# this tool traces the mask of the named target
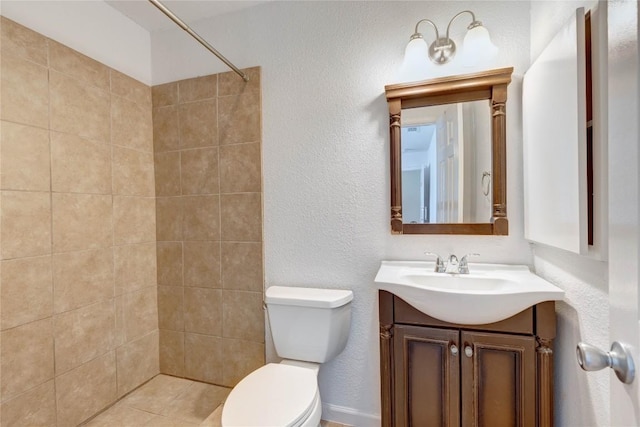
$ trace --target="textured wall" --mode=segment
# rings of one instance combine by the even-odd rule
[[[160,335],[160,368],[163,373],[195,379],[221,385],[233,386],[248,373],[264,364],[264,318],[262,306],[263,282],[260,68],[246,70],[251,80],[245,84],[236,74],[228,72],[174,82],[153,87],[155,164],[157,205],[158,296]]]
[[[73,50],[2,17],[1,25],[2,59],[1,80],[2,90],[0,151],[1,157],[1,304],[0,399],[2,403],[2,425],[76,425],[158,373],[158,336],[156,290],[155,219],[151,101],[151,88]]]

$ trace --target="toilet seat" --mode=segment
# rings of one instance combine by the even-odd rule
[[[311,413],[319,407],[319,395],[316,374],[313,370],[291,365],[270,363],[256,370],[243,379],[231,392],[223,406],[222,421],[222,427],[244,426],[276,427],[296,427],[302,425],[309,417]]]

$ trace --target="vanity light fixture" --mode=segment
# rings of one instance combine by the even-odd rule
[[[450,29],[452,24],[457,18],[466,13],[471,15],[472,22],[468,25],[466,34],[463,41],[464,65],[475,65],[484,59],[493,58],[499,49],[491,42],[488,30],[484,27],[480,21],[476,20],[474,13],[469,10],[465,10],[455,15],[449,22],[447,27],[445,36],[441,37],[438,29],[435,23],[428,19],[423,19],[417,22],[414,33],[411,37],[405,51],[405,64],[419,64],[424,61],[426,53],[433,63],[440,65],[446,64],[453,59],[456,54],[457,47],[455,42],[450,37]],[[436,38],[428,48],[422,34],[418,32],[419,25],[424,22],[428,23],[434,28]]]

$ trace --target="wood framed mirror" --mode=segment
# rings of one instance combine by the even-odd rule
[[[385,87],[390,116],[391,182],[391,234],[441,234],[508,235],[506,189],[506,111],[507,89],[514,68],[503,68],[478,73],[439,78],[417,82],[389,85]]]

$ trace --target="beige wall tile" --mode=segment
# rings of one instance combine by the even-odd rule
[[[184,325],[183,308],[184,306],[184,287],[162,286],[158,286],[158,326],[162,330],[184,331]]]
[[[17,259],[2,262],[2,271],[0,287],[1,292],[0,307],[1,328],[3,330],[48,317],[53,314],[52,297],[53,292],[52,279],[51,256]]]
[[[152,87],[153,106],[154,108],[178,104],[178,82],[173,82],[155,86]]]
[[[98,356],[106,353],[113,348],[115,317],[113,300],[109,300],[54,316],[55,362],[56,376],[69,371],[93,359]]]
[[[223,359],[225,362],[223,368],[223,380],[220,384],[230,387],[234,387],[240,380],[253,371],[264,365],[265,361],[264,353],[265,351],[264,344],[250,341],[223,338]]]
[[[49,53],[49,67],[54,70],[61,72],[68,75],[81,82],[98,87],[102,90],[108,91],[110,86],[109,81],[109,68],[95,60],[53,40],[48,39]]]
[[[112,351],[62,375],[56,377],[57,417],[57,427],[76,426],[112,403],[116,398],[116,373],[115,352]]]
[[[88,422],[82,427],[135,427],[143,425],[156,416],[156,415],[120,404],[116,404]]]
[[[54,71],[50,71],[49,76],[49,82],[51,101],[51,112],[50,129],[73,134],[96,141],[108,143],[110,139],[110,96],[108,92]]]
[[[113,149],[113,194],[122,195],[144,196],[155,197],[154,157],[152,152],[145,152],[114,146]]]
[[[114,291],[114,274],[113,257],[111,248],[63,253],[53,255],[53,281],[54,285],[53,300],[55,313],[60,313],[112,298]]]
[[[185,369],[186,377],[198,380],[217,384],[221,384],[223,380],[223,365],[227,363],[223,358],[223,339],[218,337],[209,336],[197,334],[185,333]]]
[[[154,108],[153,113],[153,128],[154,148],[156,153],[180,149],[179,135],[178,112],[178,106],[166,106],[168,107]]]
[[[54,345],[52,329],[52,319],[48,318],[3,331],[0,336],[2,347],[0,351],[0,371],[2,375],[0,379],[1,387],[0,400],[4,401],[8,398],[28,390],[53,378],[54,374]]]
[[[254,67],[242,69],[249,79],[246,83],[242,78],[232,71],[222,73],[218,74],[219,96],[238,95],[248,91],[259,91],[261,87],[261,67]]]
[[[115,317],[114,344],[116,348],[126,343],[125,311],[125,295],[119,295],[114,297]]]
[[[124,314],[126,341],[128,342],[152,331],[158,329],[158,307],[157,286],[151,286],[124,295]]]
[[[110,69],[111,89],[111,93],[125,98],[147,108],[151,108],[151,88],[143,83],[116,70]]]
[[[159,335],[157,330],[148,334],[117,349],[118,398],[122,396],[155,376],[159,373]]]
[[[220,240],[220,217],[219,196],[215,195],[207,196],[193,196],[183,197],[184,220],[183,225],[183,234],[185,240]]]
[[[26,392],[12,399],[2,403],[1,415],[1,419],[0,423],[4,426],[39,426],[56,427],[56,406],[54,382],[55,381],[51,380]]]
[[[156,232],[155,215],[156,211],[154,198],[114,196],[113,201],[114,241],[116,245],[156,241]]]
[[[247,340],[258,342],[264,342],[265,329],[264,320],[264,311],[262,310],[263,298],[262,292],[231,291],[223,290],[223,336],[226,338],[231,338]]]
[[[166,407],[161,414],[171,418],[193,423],[198,425],[206,419],[226,398],[230,391],[228,388],[197,382],[193,382],[186,391],[181,394]]]
[[[182,194],[216,194],[220,193],[219,184],[218,157],[218,147],[190,150],[183,150],[181,153],[181,166],[180,166],[182,185]]]
[[[2,189],[16,190],[50,191],[50,155],[49,132],[43,129],[6,122],[1,122],[2,129],[0,133],[1,160],[0,171],[0,181]]]
[[[180,160],[181,154],[178,150],[173,152],[169,152],[157,153],[155,156],[155,172],[156,196],[177,196],[181,195],[181,158]]]
[[[157,283],[156,252],[156,244],[153,242],[146,243],[114,247],[115,277],[115,289],[117,295],[146,287],[155,285]]]
[[[2,54],[7,53],[40,64],[46,67],[48,63],[47,40],[44,36],[5,17],[0,17],[0,35]]]
[[[158,285],[175,286],[183,286],[183,242],[157,242]]]
[[[97,194],[110,194],[112,185],[111,151],[110,146],[100,142],[93,141],[71,134],[51,132],[52,191],[57,192],[92,193]]]
[[[262,205],[260,193],[246,193],[242,194],[221,194],[222,241],[252,241],[257,242],[262,241]]]
[[[216,74],[183,80],[178,82],[179,102],[182,103],[197,101],[206,99],[215,98],[217,94],[217,85],[218,75]]]
[[[181,241],[183,238],[183,197],[158,197],[156,200],[156,219],[157,241]]]
[[[194,148],[218,145],[217,105],[215,100],[208,100],[179,105],[179,112],[180,144],[182,148]]]
[[[220,147],[220,192],[224,193],[245,192],[260,192],[262,179],[261,170],[261,156],[259,143],[248,143],[244,144],[225,145]]]
[[[49,127],[49,108],[48,73],[47,68],[31,62],[8,55],[3,50],[0,68],[0,79],[2,106],[0,119],[45,128]]]
[[[51,253],[51,206],[49,193],[33,192],[24,192],[2,191],[0,233],[2,259],[43,255]]]
[[[220,271],[220,241],[184,241],[184,286],[206,287],[215,288],[221,288]]]
[[[165,374],[178,376],[181,377],[185,376],[184,349],[184,332],[180,332],[160,329],[160,371]]]
[[[222,291],[214,289],[196,288],[192,288],[184,287],[184,315],[185,331],[209,335],[222,336]]]
[[[108,195],[95,195],[60,193],[54,193],[52,197],[53,203],[53,244],[54,252],[58,252],[102,248],[109,247],[113,244],[112,209],[112,197]]]
[[[247,91],[241,95],[233,96],[227,96],[218,98],[219,120],[219,141],[220,145],[252,142],[257,142],[261,140],[261,114],[260,95],[259,91]]]
[[[116,145],[148,152],[153,152],[153,129],[152,112],[145,106],[139,105],[122,97],[112,96],[111,103],[111,109],[112,143]]]
[[[262,244],[251,242],[221,242],[221,248],[222,284],[224,289],[239,290],[244,290],[258,292],[263,292],[264,277]]]

